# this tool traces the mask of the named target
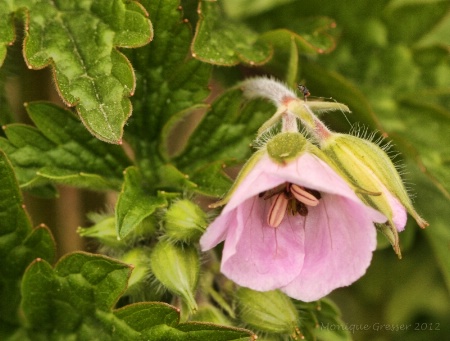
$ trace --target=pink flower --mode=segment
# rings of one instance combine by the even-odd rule
[[[322,160],[310,153],[304,152],[290,162],[283,164],[274,162],[266,152],[244,176],[231,194],[230,199],[220,215],[214,220],[200,240],[202,251],[208,250],[225,240],[222,258],[221,271],[229,278],[239,285],[260,291],[279,289],[294,298],[304,301],[313,301],[321,298],[336,288],[349,285],[364,274],[371,261],[372,253],[376,246],[376,231],[373,222],[382,223],[386,221],[386,217],[374,209],[363,204],[344,180]]]

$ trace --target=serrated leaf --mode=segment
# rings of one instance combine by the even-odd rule
[[[2,185],[0,192],[0,257],[2,260],[2,265],[0,268],[0,300],[2,303],[0,306],[0,330],[4,330],[9,325],[12,330],[19,324],[19,314],[18,310],[21,297],[20,293],[19,284],[26,267],[38,256],[51,262],[55,256],[55,247],[53,239],[49,230],[43,225],[33,229],[23,203],[23,199],[18,187],[11,164],[2,151],[0,151],[0,181]]]
[[[145,0],[141,2],[149,12],[155,31],[155,38],[149,46],[133,51],[129,55],[138,76],[136,94],[133,98],[134,113],[127,130],[131,133],[127,138],[133,146],[138,161],[153,159],[158,156],[158,148],[164,149],[167,143],[165,134],[161,135],[163,128],[169,120],[173,121],[172,116],[183,117],[182,112],[204,100],[209,93],[208,83],[211,70],[211,66],[194,59],[190,56],[190,42],[193,37],[189,23],[183,20],[181,8],[178,0],[156,1]],[[149,168],[144,163],[140,168]]]
[[[198,7],[199,19],[197,24],[196,33],[192,45],[192,52],[194,56],[200,60],[217,65],[230,66],[236,65],[242,62],[251,65],[261,65],[267,62],[271,57],[273,52],[271,46],[264,42],[258,40],[258,34],[243,24],[228,19],[223,15],[218,2],[199,2],[199,9]]]
[[[128,167],[125,172],[125,179],[124,184],[116,205],[116,227],[119,238],[123,238],[131,232],[147,217],[153,214],[156,209],[164,207],[167,205],[167,199],[162,195],[153,195],[145,191],[143,187],[144,182],[142,176],[136,167]]]
[[[146,12],[138,3],[119,0],[73,1],[37,1],[17,0],[2,11],[0,33],[6,32],[5,42],[11,41],[11,20],[6,20],[16,11],[26,7],[26,35],[24,43],[24,57],[29,68],[40,69],[50,65],[52,66],[58,91],[67,105],[76,106],[78,114],[88,130],[99,139],[112,143],[121,143],[124,124],[131,113],[131,105],[128,97],[134,93],[135,77],[129,61],[115,47],[135,47],[147,44],[152,38],[152,28]]]
[[[22,284],[22,292],[23,296],[22,307],[30,335],[43,339],[51,336],[52,339],[68,339],[75,338],[81,340],[95,339],[108,340],[135,337],[139,334],[113,316],[111,309],[125,289],[131,270],[129,266],[106,257],[82,252],[77,252],[63,257],[56,265],[54,270],[45,260],[39,259],[32,263],[25,273]]]
[[[17,124],[7,125],[4,129],[8,140],[0,139],[0,147],[8,154],[17,170],[19,180],[22,187],[27,188],[44,185],[50,182],[61,183],[93,189],[119,189],[122,181],[122,171],[131,163],[120,146],[109,145],[96,139],[86,131],[77,119],[69,112],[49,103],[29,103],[26,110],[38,128]]]

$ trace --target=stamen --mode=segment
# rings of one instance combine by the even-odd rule
[[[297,200],[302,203],[308,206],[317,206],[319,202],[319,199],[315,196],[300,186],[299,186],[295,184],[291,184],[290,189],[290,191]]]
[[[267,220],[268,225],[274,228],[277,228],[281,223],[286,213],[286,211],[289,201],[286,197],[285,193],[283,192],[276,195],[270,207],[268,215]]]

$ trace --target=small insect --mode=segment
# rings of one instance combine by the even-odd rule
[[[302,92],[304,97],[304,100],[307,101],[307,97],[310,96],[310,92],[307,87],[301,84],[298,84],[297,89],[298,87],[298,90]]]

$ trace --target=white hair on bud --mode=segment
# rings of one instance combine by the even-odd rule
[[[265,77],[255,77],[243,81],[240,86],[244,94],[247,98],[258,98],[256,97],[266,98],[270,100],[278,107],[280,106],[285,98],[297,98],[296,93],[292,90],[285,84],[273,78]]]

